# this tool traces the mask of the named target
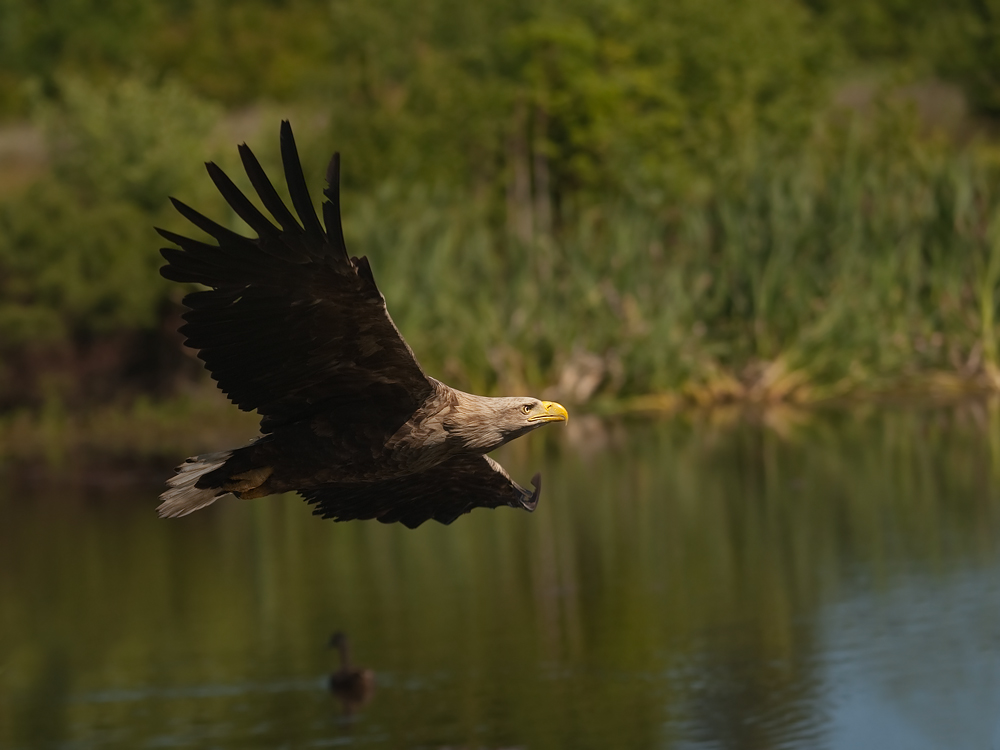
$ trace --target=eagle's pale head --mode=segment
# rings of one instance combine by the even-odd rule
[[[482,397],[455,391],[460,396],[447,425],[448,432],[462,440],[466,449],[484,453],[491,451],[512,440],[548,423],[568,421],[568,412],[561,404],[532,397]]]

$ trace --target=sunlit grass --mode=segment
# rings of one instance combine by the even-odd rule
[[[755,166],[719,176],[713,190],[701,199],[660,211],[610,196],[608,203],[567,217],[561,231],[526,245],[504,236],[473,206],[424,190],[390,191],[349,202],[345,210],[352,247],[368,254],[396,320],[430,372],[460,386],[497,391],[574,382],[574,368],[597,368],[599,386],[582,397],[649,397],[671,406],[736,401],[811,403],[850,396],[925,394],[951,397],[996,388],[998,363],[994,324],[1000,264],[997,179],[987,152],[957,153],[953,148],[919,142],[886,126],[874,134],[847,129],[821,135],[798,160],[761,160]]]

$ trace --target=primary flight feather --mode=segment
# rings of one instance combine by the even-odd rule
[[[322,224],[313,209],[289,123],[282,121],[280,137],[282,163],[294,213],[285,205],[250,149],[244,144],[238,150],[251,184],[275,222],[263,215],[216,164],[207,164],[209,175],[232,208],[258,235],[247,238],[220,225],[177,200],[171,199],[178,212],[217,241],[215,246],[160,229],[156,230],[175,246],[160,250],[168,263],[160,271],[167,279],[209,287],[186,296],[183,333],[225,394],[243,410],[261,414],[261,436],[244,447],[188,458],[169,481],[157,511],[163,517],[183,516],[208,505],[227,492],[246,499],[295,490],[316,507],[314,513],[337,520],[372,519],[414,527],[431,518],[446,524],[476,507],[509,506],[533,511],[540,493],[540,476],[533,478],[534,492],[521,487],[486,453],[546,423],[568,420],[567,410],[559,404],[528,397],[482,397],[458,391],[426,375],[392,321],[366,258],[349,257],[342,232],[339,201],[339,155],[335,153],[328,168]]]

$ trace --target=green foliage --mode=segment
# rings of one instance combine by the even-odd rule
[[[165,198],[191,183],[200,164],[186,155],[206,150],[206,134],[216,112],[174,84],[153,87],[130,78],[111,88],[95,88],[75,79],[64,82],[61,100],[45,109],[52,164],[51,175],[0,206],[0,343],[7,348],[29,342],[41,343],[154,326],[169,289],[156,272],[160,264],[153,224],[164,215]]]
[[[936,75],[946,77],[961,86],[976,110],[995,117],[1000,111],[1000,4],[994,0],[956,0],[946,3],[922,0],[807,0],[806,4],[815,10],[817,19],[835,33],[857,64],[920,76]]]
[[[24,82],[31,79],[39,81],[49,91],[55,90],[60,76],[70,73],[106,78],[108,74],[132,71],[137,60],[143,59],[150,32],[155,28],[156,3],[135,3],[128,0],[45,0],[30,3],[25,0],[0,0],[0,102],[6,113],[23,114],[31,104]]]
[[[99,334],[127,326],[150,326],[154,321],[155,303],[148,297],[156,266],[149,252],[142,252],[143,245],[152,245],[147,217],[135,207],[121,201],[93,210],[82,204],[79,194],[57,182],[50,182],[31,191],[20,200],[5,207],[0,228],[3,237],[0,318],[0,337],[6,345],[30,341],[39,343],[64,340],[83,329]]]
[[[50,2],[44,10],[18,0],[0,3],[0,24],[13,38],[0,57],[0,86],[15,85],[0,97],[24,102],[22,81],[35,76],[47,91],[56,90],[67,69],[103,81],[139,72],[178,78],[200,94],[228,104],[310,98],[330,110],[333,141],[350,145],[356,183],[369,189],[389,176],[487,191],[499,189],[521,159],[545,160],[551,173],[546,189],[556,204],[637,184],[681,190],[720,154],[732,155],[761,131],[793,140],[807,132],[815,106],[824,99],[830,44],[796,0],[628,1],[609,6],[601,0],[571,0],[567,2],[464,4],[448,0],[344,2],[250,0],[242,3],[159,0],[135,7],[120,2],[98,12],[89,0]]]
[[[0,82],[38,75],[37,90],[55,97],[39,110],[50,144],[51,172],[27,191],[0,204],[0,337],[6,350],[37,342],[68,342],[160,326],[170,292],[157,275],[155,224],[179,227],[164,198],[173,193],[224,223],[233,222],[199,165],[215,154],[208,135],[220,111],[199,96],[233,104],[268,98],[296,102],[295,124],[313,192],[331,146],[344,150],[345,218],[354,253],[368,254],[395,316],[431,372],[477,391],[541,386],[572,377],[586,357],[608,396],[670,391],[694,398],[817,398],[904,383],[930,371],[980,385],[1000,382],[994,325],[999,268],[995,161],[989,149],[930,143],[899,114],[877,113],[868,124],[831,125],[828,98],[850,50],[855,59],[924,61],[930,71],[970,18],[987,18],[987,6],[935,11],[942,24],[938,47],[920,47],[925,21],[897,22],[902,6],[888,0],[868,7],[787,0],[711,0],[473,4],[442,0],[356,2],[159,0],[137,11],[118,4],[96,19],[87,0],[66,4],[57,23],[15,0],[4,0],[0,16],[24,33],[0,55]],[[988,59],[988,24],[967,56],[950,55],[953,64]],[[271,136],[252,142],[265,164],[277,168]],[[86,45],[72,34],[74,19],[93,32]],[[89,77],[66,78],[59,70],[71,64]]]
[[[53,177],[95,206],[125,201],[153,215],[163,210],[166,196],[197,181],[204,174],[199,160],[185,157],[204,148],[220,114],[218,109],[193,96],[187,89],[174,81],[155,86],[136,78],[125,79],[109,87],[97,87],[73,78],[61,82],[59,101],[40,112],[50,145]]]
[[[1000,371],[994,328],[1000,272],[998,171],[988,149],[967,149],[921,140],[905,115],[888,110],[874,121],[820,127],[792,153],[759,134],[738,157],[718,160],[689,195],[666,206],[654,193],[623,192],[598,204],[580,199],[555,231],[522,237],[515,225],[497,223],[494,197],[390,179],[371,191],[354,190],[344,197],[345,226],[353,253],[369,255],[393,314],[430,373],[476,391],[537,390],[572,377],[584,355],[591,357],[599,393],[617,397],[669,391],[698,401],[734,398],[810,400],[924,384],[920,387],[989,387]],[[1,331],[6,346],[89,337],[157,325],[170,290],[158,277],[157,241],[148,227],[166,219],[157,197],[174,193],[229,222],[192,153],[204,153],[209,110],[175,87],[153,88],[127,81],[104,96],[77,83],[67,87],[62,110],[48,112],[54,157],[53,176],[4,206],[0,215]]]
[[[396,319],[432,373],[471,387],[545,386],[573,367],[572,352],[587,351],[601,358],[605,392],[616,396],[672,390],[698,400],[735,397],[819,399],[859,392],[888,390],[922,382],[924,387],[988,386],[998,369],[994,325],[1000,258],[997,242],[1000,175],[988,160],[917,139],[907,119],[888,112],[878,124],[831,127],[818,133],[800,153],[786,157],[763,154],[747,168],[734,168],[711,185],[707,197],[665,216],[625,200],[584,212],[558,236],[525,244],[491,228],[483,212],[477,220],[464,201],[441,194],[384,192],[346,209],[350,245],[367,251]]]
[[[245,104],[263,98],[288,99],[305,95],[317,88],[329,73],[330,36],[332,32],[328,4],[317,0],[251,0],[247,2],[229,3],[206,0],[175,2],[161,0],[150,4],[157,8],[158,27],[150,33],[150,46],[136,58],[143,66],[178,77],[199,94],[230,105]],[[335,33],[346,34],[348,30],[342,29]]]
[[[392,1],[341,6],[334,25],[332,140],[349,144],[364,188],[388,178],[436,182],[483,191],[503,189],[523,166],[534,197],[543,191],[557,209],[565,203],[606,201],[609,195],[629,188],[640,193],[651,187],[677,195],[689,191],[692,181],[721,155],[731,157],[760,134],[775,135],[790,146],[807,133],[817,105],[825,99],[826,44],[798,5],[780,0],[743,4],[726,1],[659,3],[636,0],[609,8],[593,0],[577,0],[556,6],[543,3],[529,10],[516,4],[445,14],[448,2],[429,2],[399,19]],[[341,38],[335,29],[360,27],[362,32]]]

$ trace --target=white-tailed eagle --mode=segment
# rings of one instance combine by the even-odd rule
[[[339,153],[329,163],[321,223],[310,199],[289,123],[283,121],[280,134],[281,156],[294,214],[285,205],[247,145],[238,147],[249,180],[274,222],[259,211],[216,164],[206,164],[210,177],[236,213],[256,232],[257,238],[243,237],[172,198],[178,212],[217,241],[215,246],[158,228],[160,235],[178,247],[162,248],[164,278],[208,287],[186,296],[183,332],[222,390],[241,410],[259,412],[261,436],[243,447],[189,458],[169,481],[157,511],[164,517],[182,516],[206,506],[228,492],[245,499],[295,490],[316,507],[313,513],[336,520],[371,519],[414,527],[431,518],[446,524],[477,507],[509,506],[533,511],[539,499],[540,475],[533,479],[534,492],[520,486],[486,453],[547,423],[567,421],[568,413],[562,405],[529,397],[482,397],[458,391],[425,374],[391,319],[366,258],[350,257],[345,246],[339,208]]]

